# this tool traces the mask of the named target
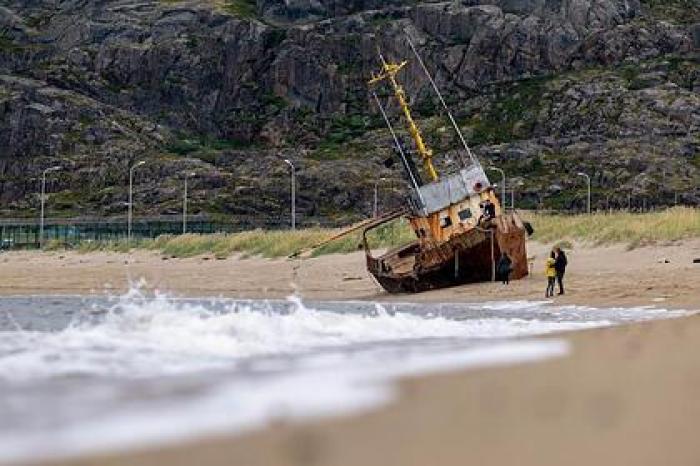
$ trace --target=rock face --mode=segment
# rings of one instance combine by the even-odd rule
[[[4,215],[32,215],[37,206],[36,185],[41,169],[59,163],[66,168],[53,181],[54,203],[62,215],[117,214],[123,212],[128,168],[136,159],[149,160],[137,182],[137,196],[146,214],[177,212],[182,174],[195,169],[192,210],[220,214],[284,215],[288,208],[288,173],[282,159],[290,157],[298,168],[300,209],[306,216],[359,217],[370,212],[375,179],[381,175],[398,181],[384,187],[384,205],[400,204],[402,188],[398,169],[380,165],[391,153],[390,140],[369,98],[366,81],[377,68],[377,46],[388,58],[412,60],[401,77],[432,146],[449,162],[457,144],[406,41],[408,35],[417,46],[482,162],[505,167],[522,186],[517,189],[525,206],[568,207],[580,205],[570,174],[585,169],[594,174],[597,206],[628,202],[630,192],[638,198],[655,192],[658,203],[698,200],[700,114],[698,48],[700,8],[682,8],[690,0],[670,0],[664,8],[638,0],[474,0],[431,2],[407,0],[279,0],[185,1],[69,0],[58,2],[6,0],[0,8],[0,191]]]

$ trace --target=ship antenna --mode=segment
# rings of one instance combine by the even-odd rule
[[[413,188],[414,188],[421,204],[421,209],[425,204],[425,203],[418,183],[411,168],[406,155],[401,144],[387,115],[375,91],[372,91],[372,95],[392,136],[397,150],[401,158],[402,164],[408,175]]]
[[[463,146],[466,150],[472,164],[478,167],[482,167],[477,158],[474,156],[467,143],[461,131],[447,105],[440,91],[426,66],[406,31],[404,30],[405,35],[408,43],[434,90],[447,114],[454,129],[458,135]],[[460,155],[460,157],[464,166],[464,159]]]
[[[425,170],[432,181],[438,181],[438,175],[432,162],[432,152],[426,145],[419,129],[412,115],[406,94],[402,86],[397,82],[396,75],[408,64],[407,60],[400,63],[390,63],[386,61],[380,50],[377,51],[382,65],[382,71],[377,75],[373,75],[372,79],[367,83],[371,86],[384,80],[388,81],[403,112],[410,134],[416,145],[417,150],[421,157]]]

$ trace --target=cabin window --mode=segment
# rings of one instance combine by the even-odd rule
[[[460,219],[460,221],[464,222],[471,218],[472,218],[473,215],[470,208],[467,208],[460,211],[459,211],[458,215]]]
[[[452,225],[452,221],[450,217],[448,216],[444,217],[442,217],[440,223],[441,228],[446,228],[451,226]]]

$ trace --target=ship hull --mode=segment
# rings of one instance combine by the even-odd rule
[[[365,240],[367,268],[381,286],[390,293],[414,293],[472,283],[491,281],[496,279],[496,264],[502,252],[506,252],[512,261],[512,271],[509,279],[516,280],[527,276],[529,271],[526,249],[527,230],[516,212],[498,217],[482,228],[475,228],[462,233],[453,235],[450,239],[437,245],[423,246],[418,241],[389,251],[378,257],[373,257]]]

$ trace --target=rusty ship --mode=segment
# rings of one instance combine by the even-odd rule
[[[508,210],[501,203],[480,162],[473,154],[430,73],[408,36],[407,42],[436,94],[461,144],[459,168],[440,177],[433,163],[433,152],[426,144],[421,131],[412,115],[407,96],[399,81],[399,74],[407,67],[408,61],[389,62],[378,52],[381,70],[369,80],[370,93],[385,122],[393,140],[395,153],[402,168],[408,191],[405,206],[388,214],[361,222],[310,248],[307,252],[354,232],[361,231],[368,271],[388,293],[413,293],[470,283],[496,280],[497,263],[502,253],[507,254],[511,261],[510,279],[521,279],[529,274],[525,239],[533,232],[530,224],[523,221],[514,209]],[[375,256],[368,233],[401,217],[406,218],[416,237],[413,241]],[[377,92],[377,88],[383,85],[390,87],[388,96],[398,104],[400,117],[407,129],[415,150],[406,150]],[[298,251],[293,257],[301,255],[304,251]]]
[[[515,210],[507,211],[496,194],[482,166],[470,149],[426,66],[408,37],[408,43],[443,107],[462,145],[459,169],[440,177],[433,164],[433,152],[427,146],[420,130],[412,115],[406,94],[399,81],[399,75],[409,62],[389,62],[379,53],[381,69],[369,82],[372,96],[391,134],[409,189],[406,208],[371,221],[363,229],[363,243],[368,271],[384,289],[391,293],[414,292],[496,279],[496,265],[502,253],[506,253],[512,262],[510,279],[521,279],[529,273],[525,240],[532,231],[531,226],[520,218]],[[401,216],[406,217],[415,235],[416,240],[374,257],[367,233]],[[379,85],[388,85],[415,148],[412,154],[405,149],[376,91]],[[422,170],[417,169],[414,157],[422,166]]]

